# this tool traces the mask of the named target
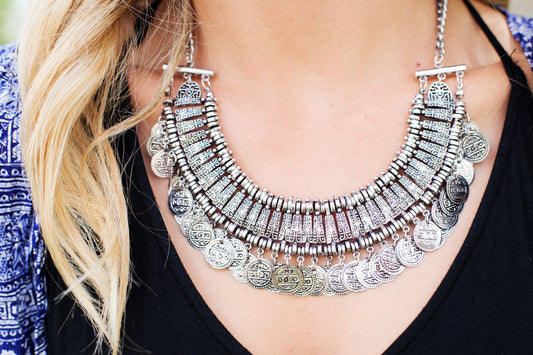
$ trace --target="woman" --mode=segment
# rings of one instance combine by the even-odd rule
[[[24,164],[32,195],[20,173],[18,98],[12,48],[5,49],[6,147],[7,191],[4,264],[6,308],[1,327],[13,330],[3,335],[5,352],[76,353],[109,347],[113,352],[192,353],[286,352],[311,353],[445,352],[454,353],[523,352],[531,346],[532,288],[530,225],[532,220],[531,155],[532,82],[531,22],[508,15],[512,34],[502,13],[483,4],[454,1],[395,1],[368,6],[366,2],[282,2],[162,1],[150,6],[146,1],[36,1],[18,55],[20,87],[23,96],[22,145]],[[205,117],[222,162],[241,189],[266,214],[264,225],[250,217],[254,208],[246,209],[243,223],[234,222],[237,208],[224,210],[234,191],[218,206],[224,192],[207,189],[209,177],[200,176],[207,161],[197,161],[180,123],[187,110],[197,108],[195,90],[178,90],[185,80],[188,86],[203,85]],[[301,293],[306,282],[317,294],[338,294],[376,287],[379,277],[395,278],[401,271],[420,262],[424,252],[439,248],[420,265],[381,287],[345,295],[296,297],[280,293]],[[370,180],[389,163],[402,143],[408,116],[410,129],[403,153],[377,181]],[[276,198],[255,188],[240,174],[241,169],[278,196],[297,196],[292,200]],[[236,265],[237,252],[226,244],[241,239],[254,244]],[[441,227],[432,208],[456,208],[445,215],[458,220]],[[323,202],[368,181],[372,183],[354,194]],[[475,162],[475,181],[457,166]],[[216,270],[231,249],[230,273]],[[388,265],[396,271],[385,269],[385,246],[395,245]],[[230,279],[245,271],[244,283],[274,291],[258,290]],[[292,234],[295,226],[304,229],[306,216],[311,230]],[[170,182],[166,170],[176,171],[181,179]],[[219,113],[224,140],[218,133],[215,112]],[[195,74],[194,68],[209,68],[202,78]],[[417,79],[413,72],[436,67],[438,73],[422,71]],[[216,112],[209,92],[219,95]],[[159,145],[147,147],[151,137],[160,139]],[[45,268],[43,240],[49,255]],[[166,129],[151,129],[160,120]],[[360,265],[383,268],[369,272]],[[318,197],[322,202],[304,203]]]

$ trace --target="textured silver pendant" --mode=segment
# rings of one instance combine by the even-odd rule
[[[466,179],[460,175],[451,175],[446,181],[446,193],[449,199],[455,204],[464,204],[468,198],[469,192],[469,185]]]
[[[188,108],[183,108],[175,110],[175,113],[177,121],[182,121],[190,118],[202,116],[203,115],[202,108],[200,107],[190,107]]]
[[[416,244],[421,250],[426,251],[432,251],[437,249],[441,245],[442,245],[441,241],[442,237],[440,228],[433,222],[423,220],[416,224],[413,233],[413,238]]]
[[[188,232],[187,239],[191,245],[196,249],[204,249],[214,238],[214,231],[211,225],[204,221],[198,221],[191,224]]]
[[[277,293],[281,292],[277,288],[272,281],[271,281],[266,289],[270,291],[271,292]],[[274,261],[276,262],[273,262],[274,270],[281,265],[283,264],[278,261]]]
[[[475,175],[473,164],[469,161],[465,159],[462,159],[457,165],[457,173],[464,177],[469,185],[471,185],[474,179]]]
[[[383,189],[383,195],[385,198],[391,209],[392,215],[391,213],[392,218],[394,218],[398,216],[398,215],[402,213],[402,209],[400,206],[399,198],[398,197],[393,191],[388,188],[384,188],[386,189]]]
[[[206,260],[210,266],[216,269],[224,269],[229,267],[233,262],[235,258],[236,253],[232,243],[227,239],[213,239],[203,250]]]
[[[178,121],[176,124],[177,129],[177,133],[180,135],[196,130],[199,128],[204,127],[204,120],[201,118],[192,120],[184,121]]]
[[[448,146],[449,140],[449,136],[448,132],[439,132],[435,131],[421,130],[420,135],[423,139],[430,141],[443,146]]]
[[[408,209],[415,201],[415,199],[406,191],[398,184],[396,182],[391,185],[391,189],[397,197],[400,208],[404,211]]]
[[[245,221],[243,225],[243,227],[249,230],[252,230],[260,214],[261,210],[263,206],[260,202],[256,202],[248,214]]]
[[[327,272],[327,278],[326,276],[327,284],[330,289],[334,291],[338,295],[343,295],[348,293],[350,291],[346,287],[343,282],[343,276],[344,264],[336,264],[331,266]]]
[[[266,230],[271,210],[267,207],[265,207],[261,212],[254,227],[253,232],[255,234],[258,236],[263,237],[265,234],[265,230]]]
[[[247,270],[248,264],[257,259],[254,255],[247,253],[246,258],[244,263],[238,266],[231,266],[228,268],[231,274],[235,280],[242,283],[246,283],[248,282],[247,275]]]
[[[370,200],[365,203],[366,210],[367,210],[370,217],[372,230],[378,229],[378,228],[386,223],[386,220],[384,216],[376,204],[374,200]]]
[[[355,260],[345,264],[343,271],[343,281],[344,285],[349,291],[354,292],[360,292],[365,290],[366,288],[359,280],[356,273],[357,269],[358,261]]]
[[[407,177],[403,175],[399,177],[398,181],[411,195],[414,199],[419,199],[423,192],[423,190],[416,184],[412,181],[407,178]]]
[[[443,159],[428,153],[422,150],[418,150],[415,154],[415,158],[423,162],[428,166],[436,170],[440,169],[442,165]]]
[[[443,146],[430,142],[421,140],[418,144],[418,147],[424,151],[440,159],[443,159],[446,154],[447,150],[447,148]]]
[[[226,204],[222,210],[222,213],[226,216],[231,219],[236,212],[239,206],[243,200],[245,196],[245,195],[242,191],[238,191],[227,204]]]
[[[313,231],[312,226],[312,215],[308,213],[306,213],[303,217],[303,223],[302,227],[303,237],[304,241],[309,241],[309,240],[312,236]]]
[[[312,243],[320,243],[325,244],[325,240],[326,240],[324,233],[324,228],[322,216],[319,214],[315,214],[313,217],[313,229],[312,238],[310,238],[309,242]]]
[[[489,143],[487,139],[483,135],[478,133],[470,135],[464,138],[462,142],[462,148],[464,153],[464,157],[473,163],[477,163],[480,162],[486,158],[489,152]]]
[[[439,199],[439,203],[441,208],[443,212],[449,216],[451,216],[458,215],[462,210],[464,206],[463,204],[456,204],[451,201],[448,197],[444,188],[440,192]]]
[[[234,223],[242,227],[244,227],[245,220],[252,205],[253,201],[249,198],[245,198],[244,200],[238,208],[232,219]]]
[[[399,240],[396,246],[396,255],[399,261],[405,266],[409,267],[413,267],[418,265],[424,260],[425,252],[418,247],[411,238],[405,238],[400,240]]]
[[[339,238],[335,223],[335,220],[333,216],[333,215],[329,214],[329,213],[324,216],[325,231],[326,241],[327,244],[331,244],[333,242],[339,242]]]
[[[191,133],[181,136],[179,136],[180,145],[185,149],[185,148],[193,145],[201,141],[204,142],[208,142],[207,138],[207,134],[205,130],[201,130],[196,132]]]
[[[397,257],[395,249],[392,244],[387,244],[383,246],[379,252],[380,256],[378,261],[380,264],[382,269],[386,271],[391,274],[400,274],[405,268],[400,262]]]
[[[281,222],[281,211],[276,210],[272,212],[272,215],[269,221],[268,226],[265,233],[265,237],[270,239],[277,240],[278,238],[279,230]]]
[[[432,206],[431,212],[431,216],[434,223],[442,229],[448,229],[453,227],[458,221],[458,215],[454,215],[450,216],[443,212],[439,202],[435,201]]]
[[[194,200],[192,193],[188,189],[184,188],[173,188],[170,192],[168,201],[170,210],[176,217],[180,218],[190,211]]]
[[[191,224],[197,221],[203,220],[204,221],[209,222],[208,218],[204,214],[200,207],[192,205],[194,206],[181,218],[176,218],[176,219],[180,225],[183,234],[188,238],[189,228]]]
[[[228,267],[233,268],[235,268],[241,266],[245,264],[248,258],[249,253],[247,248],[245,244],[240,240],[236,238],[231,238],[230,241],[233,245],[235,250],[235,256],[234,260],[230,266]]]
[[[154,174],[161,178],[170,178],[172,174],[173,166],[173,162],[172,162],[168,151],[160,150],[152,156],[151,163],[151,167]]]
[[[327,273],[331,267],[331,265],[325,265],[321,268],[325,271],[325,287],[322,294],[328,296],[332,296],[336,295],[336,294],[332,288],[331,288],[327,282]]]
[[[276,267],[274,273],[272,280],[273,280],[273,283],[280,292],[288,294],[295,293],[300,290],[303,284],[303,275],[301,271],[297,266],[290,264],[283,264]]]
[[[335,217],[338,231],[338,236],[340,241],[344,241],[348,240],[351,235],[350,229],[345,213],[341,211],[335,213]]]
[[[305,243],[306,241],[305,237],[303,234],[302,215],[298,213],[294,215],[293,215],[291,228],[290,230],[290,234],[292,241],[294,241],[298,243]]]
[[[432,107],[448,108],[449,109],[454,107],[454,99],[452,93],[447,84],[441,81],[438,81],[431,84],[428,90],[427,97],[427,106]]]
[[[255,288],[262,289],[267,288],[271,282],[274,270],[274,265],[269,261],[263,258],[258,258],[249,263],[247,269],[247,279],[249,284]]]
[[[369,233],[372,229],[372,224],[373,224],[369,213],[365,207],[364,205],[358,205],[357,207],[356,205],[357,212],[360,218],[362,225],[362,231],[361,229],[362,234],[364,234]]]
[[[369,261],[370,269],[371,274],[377,279],[382,282],[387,282],[391,281],[397,277],[399,275],[396,273],[390,273],[382,267],[381,260],[380,262],[381,257],[381,253],[379,252],[378,252],[371,257]]]
[[[374,288],[378,287],[383,283],[379,279],[375,278],[372,273],[370,268],[370,264],[368,259],[363,259],[358,265],[356,269],[356,275],[360,283],[367,288]]]
[[[391,208],[387,203],[384,198],[380,195],[377,195],[374,200],[380,210],[383,217],[382,224],[384,225],[393,219],[393,213]]]
[[[351,236],[352,238],[356,238],[360,236],[361,235],[362,223],[355,209],[350,208],[345,212],[347,212],[348,220],[350,224],[351,232]]]
[[[146,144],[147,151],[150,157],[153,157],[158,151],[163,150],[164,150],[165,146],[164,142],[164,135],[160,134],[158,135],[151,135],[148,140],[147,145]]]
[[[315,285],[311,293],[311,295],[316,296],[323,295],[325,290],[326,290],[327,284],[326,280],[327,272],[321,267],[317,265],[313,265],[309,267],[310,270],[313,274],[315,278]]]
[[[292,214],[290,213],[285,213],[280,227],[277,240],[281,240],[281,241],[286,239],[286,236],[290,234],[292,222]]]
[[[316,286],[316,278],[314,274],[309,267],[303,266],[299,267],[301,272],[302,272],[303,277],[303,281],[302,285],[299,290],[297,290],[294,294],[297,296],[307,296],[311,294],[314,290]]]
[[[194,105],[201,104],[201,89],[198,83],[188,80],[182,84],[178,90],[177,94],[174,101],[174,105],[177,106]]]

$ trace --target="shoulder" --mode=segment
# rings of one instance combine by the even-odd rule
[[[529,18],[512,14],[511,13],[505,12],[509,29],[514,38],[520,45],[531,67],[533,67],[533,18]]]

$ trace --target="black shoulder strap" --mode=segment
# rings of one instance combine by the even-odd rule
[[[473,17],[487,37],[490,42],[500,57],[503,62],[507,65],[514,64],[509,55],[505,50],[501,44],[489,28],[480,15],[471,3],[467,0],[463,0],[463,1]]]

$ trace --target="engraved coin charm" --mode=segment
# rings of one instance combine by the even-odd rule
[[[326,278],[327,272],[321,267],[317,265],[314,265],[309,268],[312,274],[314,275],[315,279],[315,285],[311,293],[311,295],[316,296],[322,295],[326,289],[327,285]]]
[[[448,197],[446,193],[445,189],[444,189],[440,191],[439,202],[440,206],[442,210],[446,215],[451,216],[458,215],[462,210],[464,206],[463,204],[456,204],[451,201]]]
[[[379,259],[381,258],[379,251],[378,253],[373,255],[370,259],[369,261],[370,269],[371,273],[374,277],[382,282],[387,282],[391,281],[396,278],[398,274],[389,273],[381,267],[381,264]]]
[[[170,157],[168,152],[164,150],[159,150],[152,158],[151,163],[151,167],[155,175],[161,178],[170,178],[172,174],[173,164]]]
[[[273,263],[263,258],[259,258],[254,260],[250,262],[247,268],[247,279],[249,284],[255,288],[262,289],[268,287],[271,282],[274,270]]]
[[[344,264],[336,264],[329,269],[327,273],[327,284],[336,294],[343,295],[349,292],[349,291],[346,287],[343,282],[343,276]]]
[[[214,231],[210,224],[204,221],[198,221],[190,224],[189,232],[187,238],[189,242],[194,248],[198,249],[202,249],[206,247],[210,243],[214,236]]]
[[[152,157],[159,151],[164,149],[165,148],[165,144],[163,143],[164,137],[163,135],[151,135],[148,141],[146,146],[148,154]]]
[[[459,175],[455,175],[448,178],[446,182],[446,193],[448,197],[453,203],[458,205],[465,203],[468,197],[469,193],[469,186],[467,180],[463,176]]]
[[[398,274],[402,272],[405,268],[400,262],[397,258],[396,253],[394,246],[390,244],[383,245],[379,252],[380,256],[379,261],[381,268],[391,274]]]
[[[238,267],[246,263],[248,256],[248,251],[245,244],[240,240],[236,238],[231,238],[230,241],[233,245],[235,249],[236,254],[233,262],[230,266],[230,268]]]
[[[463,139],[462,146],[465,158],[473,163],[477,163],[482,161],[488,155],[489,149],[489,144],[487,139],[483,135],[479,134],[473,134],[468,136]]]
[[[353,261],[345,264],[343,271],[343,279],[344,285],[349,291],[356,292],[360,292],[365,290],[366,288],[359,280],[356,273],[358,261]]]
[[[464,177],[469,185],[471,185],[475,177],[475,174],[473,164],[469,161],[465,159],[462,159],[457,165],[457,173]]]
[[[307,296],[311,294],[315,288],[316,286],[316,279],[314,274],[309,267],[304,266],[299,268],[302,273],[303,277],[303,282],[301,288],[295,292],[295,295],[300,296]]]
[[[413,267],[418,265],[424,260],[425,252],[418,247],[411,238],[404,238],[397,243],[396,248],[396,254],[399,261],[405,266],[409,267]]]
[[[290,264],[282,264],[275,269],[273,277],[273,282],[276,287],[280,292],[285,293],[295,293],[302,287],[303,283],[303,274],[297,266]]]
[[[451,228],[457,224],[458,220],[458,215],[449,216],[443,212],[439,202],[435,201],[432,206],[431,215],[433,222],[439,227],[444,230]]]
[[[368,259],[364,259],[366,260],[361,261],[357,267],[356,271],[356,275],[360,283],[364,285],[367,288],[374,288],[379,287],[382,283],[381,281],[373,276],[370,268],[370,264]]]
[[[251,254],[246,254],[245,262],[238,266],[234,266],[236,267],[231,266],[228,268],[231,274],[235,280],[242,283],[246,283],[248,282],[247,273],[247,268],[249,264],[258,258]]]
[[[203,251],[205,256],[206,260],[210,266],[216,269],[224,269],[229,267],[233,263],[235,256],[235,250],[232,243],[226,239],[214,239],[209,243]]]
[[[177,217],[181,217],[185,215],[191,208],[193,203],[193,198],[192,194],[188,189],[182,188],[172,189],[169,194],[169,207],[172,213]]]
[[[430,221],[421,220],[414,228],[413,237],[416,244],[419,248],[425,251],[430,251],[437,250],[438,246],[442,245],[441,241],[442,237],[440,228],[434,223]]]

